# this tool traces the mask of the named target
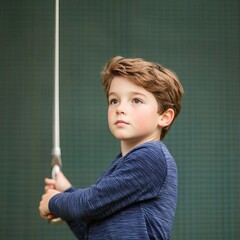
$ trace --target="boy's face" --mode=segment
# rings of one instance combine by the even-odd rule
[[[158,107],[157,102],[155,98],[152,93],[122,77],[115,77],[112,81],[109,92],[108,103],[109,104],[108,111],[108,120],[109,128],[113,135],[124,143],[129,143],[133,145],[137,145],[143,143],[147,141],[156,141],[160,139],[160,129],[159,122],[161,117],[158,112]]]

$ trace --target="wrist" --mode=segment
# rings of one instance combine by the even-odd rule
[[[77,189],[72,186],[71,186],[64,191],[65,192],[73,192]]]

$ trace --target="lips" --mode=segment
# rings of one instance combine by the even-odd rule
[[[115,122],[115,126],[116,125],[128,124],[128,123],[122,120],[118,120]]]

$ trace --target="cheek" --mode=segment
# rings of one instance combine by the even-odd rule
[[[150,112],[146,111],[147,112],[140,112],[135,114],[134,116],[134,120],[136,124],[139,131],[144,130],[146,130],[153,127],[155,124],[155,120],[157,125],[157,122],[156,113],[151,111]]]
[[[136,125],[139,130],[143,130],[146,129],[147,126],[150,121],[149,117],[145,114],[143,114],[140,112],[141,113],[136,113],[134,116],[134,121]]]
[[[108,109],[108,123],[110,123],[112,118],[113,118],[113,110],[109,108]]]

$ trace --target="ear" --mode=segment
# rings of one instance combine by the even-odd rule
[[[163,128],[170,125],[174,118],[175,114],[173,109],[170,108],[168,109],[163,113],[159,116],[159,123],[158,125],[162,128]]]

